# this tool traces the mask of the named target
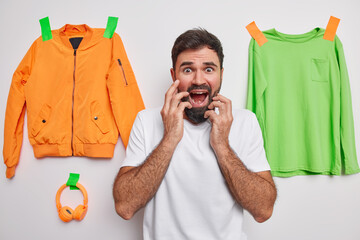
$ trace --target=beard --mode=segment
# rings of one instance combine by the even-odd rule
[[[211,95],[212,91],[211,87],[206,85],[192,85],[187,89],[187,93],[195,89],[204,89],[208,91],[209,95],[208,102],[206,106],[200,107],[192,107],[191,109],[185,108],[184,112],[190,121],[196,124],[198,124],[206,121],[208,119],[204,117],[205,112],[210,109],[208,109],[208,107],[213,100],[212,101],[213,96],[214,98],[220,90],[220,88],[217,90]],[[190,93],[189,96],[185,97],[180,100],[183,102],[190,102],[189,97],[190,99]]]

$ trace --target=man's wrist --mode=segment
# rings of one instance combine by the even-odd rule
[[[231,150],[231,148],[228,141],[223,141],[216,143],[212,145],[212,147],[217,157],[220,158],[224,155],[228,153],[229,150]]]
[[[175,152],[174,151],[176,148],[178,144],[178,141],[174,141],[176,140],[172,137],[167,135],[164,135],[159,145],[160,145],[167,150],[171,152]]]

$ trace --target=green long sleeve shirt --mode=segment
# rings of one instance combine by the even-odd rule
[[[260,47],[252,38],[249,48],[249,64],[247,108],[256,114],[262,130],[266,152],[273,176],[286,177],[298,175],[309,175],[316,174],[331,175],[352,174],[360,172],[356,154],[353,117],[349,79],[342,44],[336,35],[334,41],[323,40],[325,29],[317,28],[307,33],[298,35],[282,34],[274,29],[262,32],[269,41]]]

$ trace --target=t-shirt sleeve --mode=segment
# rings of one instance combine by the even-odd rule
[[[145,140],[143,127],[142,120],[142,112],[140,112],[137,116],[132,127],[128,144],[126,151],[126,156],[124,160],[121,165],[121,167],[129,166],[133,166],[135,167],[140,165],[144,162],[146,158],[145,149]]]
[[[255,172],[267,171],[271,169],[267,160],[264,145],[261,129],[254,113],[250,113],[249,120],[250,121],[249,128],[249,139],[246,151],[246,154],[244,154],[242,159],[241,159],[248,169]]]

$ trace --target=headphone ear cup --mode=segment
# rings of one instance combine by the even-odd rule
[[[87,207],[84,206],[84,205],[81,205],[77,206],[75,210],[73,215],[74,217],[74,219],[81,221],[85,216],[87,212]]]
[[[62,207],[59,211],[59,217],[62,221],[67,222],[71,221],[73,218],[73,216],[74,210],[67,206]]]

